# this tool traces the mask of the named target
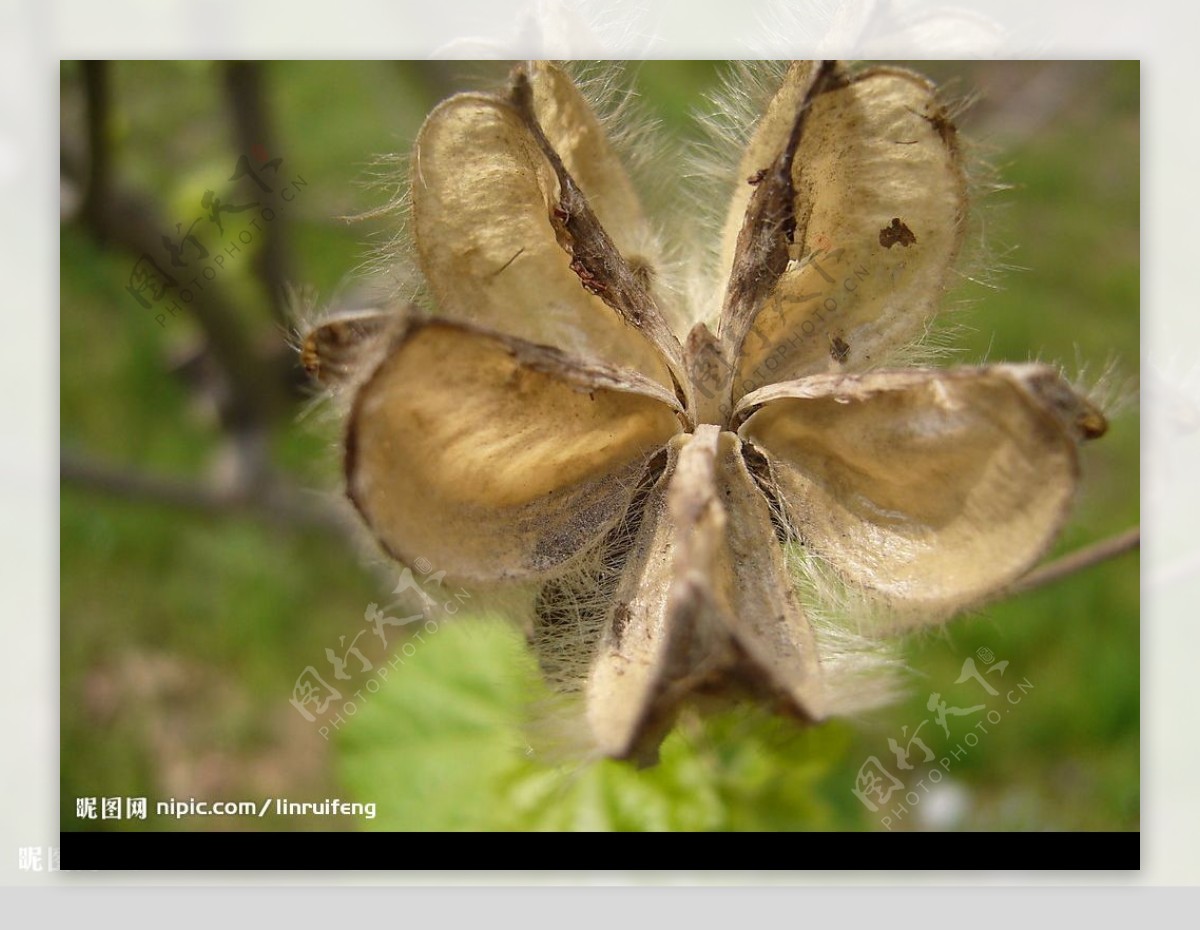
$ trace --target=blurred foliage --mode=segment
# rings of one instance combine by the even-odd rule
[[[989,607],[907,644],[912,695],[893,708],[803,731],[751,709],[681,722],[654,768],[558,761],[527,732],[531,707],[548,701],[517,631],[490,617],[463,618],[424,638],[387,677],[357,675],[346,690],[379,681],[335,733],[323,734],[287,703],[298,675],[362,628],[363,609],[388,597],[369,563],[343,537],[259,520],[127,500],[64,484],[61,499],[61,775],[63,829],[499,829],[868,830],[885,828],[851,793],[859,767],[872,756],[890,766],[889,737],[903,743],[925,719],[931,690],[960,705],[982,697],[1004,718],[958,757],[950,756],[977,718],[951,718],[949,739],[929,723],[920,732],[938,759],[951,758],[943,779],[895,826],[984,830],[1133,830],[1139,823],[1139,589],[1137,556],[1131,554],[1045,589]],[[1138,373],[1138,67],[1136,63],[922,63],[919,68],[985,96],[959,123],[1010,189],[987,197],[982,212],[986,254],[970,277],[1004,265],[991,288],[966,279],[957,292],[965,362],[1040,357],[1085,367],[1093,380],[1110,360],[1131,384]],[[134,256],[98,245],[76,219],[67,219],[61,235],[61,435],[63,448],[154,473],[200,478],[218,466],[223,440],[211,410],[170,369],[199,339],[196,323],[183,314],[160,325],[124,293]],[[502,68],[441,63],[281,62],[266,66],[267,102],[279,151],[310,185],[289,214],[290,269],[297,281],[329,295],[390,227],[379,219],[349,225],[341,219],[378,205],[385,193],[362,185],[373,155],[406,151],[426,110],[470,74],[496,79]],[[155,198],[171,221],[193,215],[199,192],[227,177],[238,152],[221,98],[217,64],[131,61],[113,66],[113,172]],[[1138,417],[1130,403],[1103,440],[1086,449],[1080,507],[1055,552],[1069,551],[1138,522]],[[155,818],[153,801],[174,798],[251,799],[268,795],[299,801],[338,797],[378,802],[375,821],[328,818]],[[688,112],[716,82],[716,66],[706,62],[642,63],[634,69],[645,100],[672,133],[689,134]],[[338,486],[332,431],[314,427],[298,402],[293,416],[272,424],[272,458],[302,485],[328,491]],[[221,283],[247,311],[246,331],[255,340],[282,340],[249,257],[230,266]],[[152,814],[144,821],[77,821],[75,797],[148,797]],[[956,682],[965,659],[984,646],[1009,663],[995,698]],[[82,135],[78,63],[62,65],[63,141]],[[390,656],[363,640],[364,652],[378,671]],[[1002,698],[1021,679],[1033,686],[1010,706]]]

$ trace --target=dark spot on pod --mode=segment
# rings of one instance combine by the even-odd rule
[[[848,355],[850,348],[849,344],[839,336],[834,336],[831,341],[830,351],[831,357],[839,363],[844,364]]]
[[[899,244],[905,248],[917,242],[915,234],[897,217],[892,219],[890,225],[881,229],[879,235],[880,245],[889,249],[894,245]]]

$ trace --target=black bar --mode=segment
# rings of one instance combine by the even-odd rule
[[[579,862],[572,870],[593,868],[719,870],[732,868],[786,872],[816,870],[891,871],[956,870],[1019,870],[1023,872],[1140,869],[1140,833],[1062,833],[1006,834],[1003,845],[989,833],[880,833],[808,833],[782,845],[765,846],[755,834],[727,833],[657,834],[632,841],[618,834],[558,834],[544,839],[545,861],[536,856],[538,837],[520,855],[522,869],[541,871]],[[60,838],[62,870],[410,870],[437,870],[430,847],[389,833],[62,832]],[[485,870],[514,866],[512,840],[504,833],[457,834],[445,848],[453,851],[449,872]]]

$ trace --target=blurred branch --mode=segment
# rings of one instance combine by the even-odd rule
[[[229,401],[222,413],[223,424],[233,431],[253,430],[266,422],[276,394],[276,385],[263,376],[263,365],[252,349],[238,321],[236,309],[222,294],[219,288],[210,284],[187,304],[204,333],[208,347],[228,377],[231,389]],[[153,202],[138,193],[113,187],[92,214],[84,214],[84,222],[92,233],[104,243],[123,249],[135,257],[145,254],[154,254],[159,247],[163,228],[170,228],[157,214]]]
[[[126,499],[224,515],[239,513],[262,516],[287,526],[345,529],[347,524],[335,509],[274,482],[265,489],[232,486],[224,487],[198,481],[190,481],[102,463],[83,455],[63,451],[59,475],[62,481],[87,489]]]
[[[108,62],[87,62],[84,71],[87,134],[91,147],[85,166],[64,141],[61,156],[63,176],[87,186],[81,218],[89,232],[101,243],[127,251],[134,258],[159,253],[165,229],[169,229],[150,197],[135,190],[119,187],[112,180],[107,141],[110,105]],[[186,304],[204,332],[207,346],[228,379],[229,392],[220,412],[223,427],[244,456],[243,472],[262,478],[266,464],[260,439],[272,414],[282,407],[284,395],[276,368],[266,363],[253,348],[242,327],[237,309],[216,285],[195,288],[193,299]]]
[[[263,67],[261,63],[250,61],[229,61],[223,65],[224,85],[232,113],[236,145],[240,153],[248,155],[259,150],[278,155],[268,115],[263,84]],[[286,217],[278,212],[275,219],[263,233],[263,248],[256,258],[255,269],[268,295],[270,309],[275,320],[284,325],[288,324],[284,297],[288,280],[287,270]]]
[[[1135,526],[1116,535],[1064,556],[1034,570],[1005,590],[1004,596],[1022,594],[1052,584],[1073,574],[1138,548],[1140,544],[1140,526]]]
[[[96,223],[106,201],[110,175],[111,155],[109,130],[110,126],[110,90],[107,63],[102,61],[83,61],[82,66],[84,77],[87,142],[87,168],[83,183],[84,189],[82,212],[87,221],[99,227]]]

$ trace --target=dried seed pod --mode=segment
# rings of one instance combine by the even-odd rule
[[[412,161],[415,250],[436,305],[434,318],[392,327],[364,316],[327,324],[304,344],[319,377],[361,364],[345,443],[348,494],[384,549],[403,562],[421,556],[455,579],[482,584],[533,582],[532,642],[555,685],[582,693],[592,740],[603,755],[649,761],[682,706],[753,699],[802,721],[817,721],[845,705],[846,642],[814,624],[791,574],[795,564],[818,560],[910,625],[935,622],[1004,588],[1043,554],[1065,520],[1077,481],[1076,443],[1104,432],[1104,418],[1047,365],[944,370],[877,370],[882,359],[923,332],[935,311],[962,236],[966,188],[955,131],[928,81],[907,71],[881,67],[852,74],[836,62],[800,62],[789,68],[743,154],[723,236],[727,276],[717,336],[697,321],[682,348],[647,283],[658,254],[650,226],[598,120],[561,68],[543,62],[519,66],[506,95],[462,94],[436,107],[420,132]],[[356,355],[358,335],[377,348]]]

